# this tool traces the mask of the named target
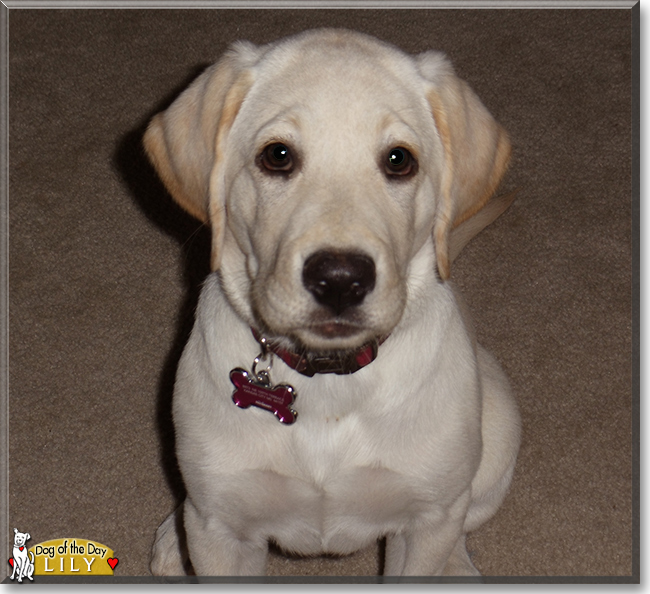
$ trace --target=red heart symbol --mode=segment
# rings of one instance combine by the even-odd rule
[[[108,558],[107,561],[110,567],[114,570],[117,565],[119,561],[117,558]]]
[[[9,563],[12,567],[13,569],[14,563],[14,559],[12,558],[11,557],[8,561]]]
[[[19,547],[19,550],[22,552],[24,550],[24,546],[20,546],[22,547]]]

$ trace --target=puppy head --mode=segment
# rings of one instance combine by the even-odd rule
[[[154,118],[144,138],[147,151],[173,197],[191,213],[210,224],[213,232],[212,267],[219,270],[225,291],[242,318],[271,337],[285,337],[315,350],[348,349],[390,332],[400,320],[407,300],[411,260],[425,244],[433,239],[440,278],[449,278],[448,240],[451,229],[484,205],[505,170],[509,145],[504,134],[466,84],[456,78],[445,59],[431,52],[415,58],[365,35],[342,30],[318,30],[262,47],[238,43],[214,66],[198,78],[167,111]]]

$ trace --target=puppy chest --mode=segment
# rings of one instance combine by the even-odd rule
[[[235,508],[237,512],[234,517],[230,507],[230,519],[240,523],[238,532],[249,538],[261,537],[274,540],[284,549],[303,554],[315,554],[323,552],[347,554],[372,542],[384,534],[398,531],[414,520],[421,512],[431,513],[430,494],[399,473],[383,468],[357,467],[346,469],[332,475],[319,484],[305,478],[283,475],[270,471],[254,471],[248,478],[256,482],[244,489],[238,484]]]

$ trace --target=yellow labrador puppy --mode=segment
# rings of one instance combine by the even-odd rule
[[[506,169],[510,151],[508,137],[443,55],[429,51],[414,57],[366,35],[343,30],[315,30],[263,47],[238,42],[150,124],[144,139],[147,152],[172,196],[189,212],[212,226],[212,273],[203,286],[194,329],[178,369],[173,406],[178,458],[188,493],[183,505],[158,528],[151,567],[154,574],[184,574],[183,540],[197,575],[264,575],[269,540],[291,552],[348,554],[386,535],[385,575],[478,574],[465,549],[465,534],[492,517],[503,499],[512,476],[519,443],[519,417],[504,375],[496,361],[476,343],[448,280],[451,260],[463,244],[463,221],[474,225]]]

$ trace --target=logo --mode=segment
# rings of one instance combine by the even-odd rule
[[[14,539],[13,554],[9,561],[13,571],[10,579],[20,582],[25,578],[33,582],[33,576],[62,575],[83,576],[114,575],[114,571],[119,561],[110,548],[97,542],[79,538],[64,538],[46,541],[33,546],[28,549],[25,544],[30,538],[29,533],[22,533],[14,528]]]
[[[30,533],[22,533],[15,529],[14,530],[13,556],[8,560],[13,569],[10,579],[12,580],[17,579],[18,582],[22,582],[23,578],[27,578],[33,582],[34,562],[34,554],[27,550],[25,544],[30,538]]]

